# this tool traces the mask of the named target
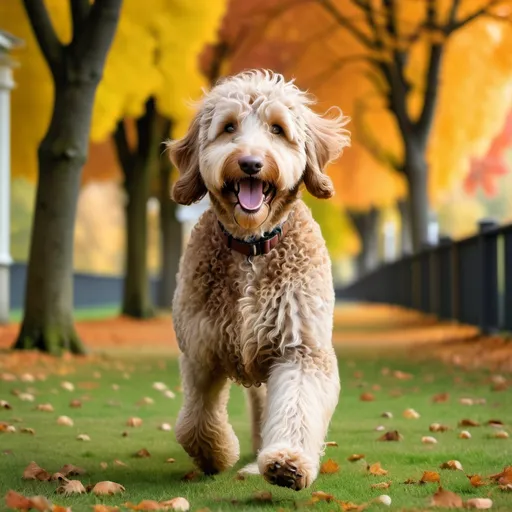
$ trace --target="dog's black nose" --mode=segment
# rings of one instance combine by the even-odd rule
[[[263,166],[263,162],[261,158],[256,156],[242,156],[238,161],[239,166],[243,172],[249,175],[253,175],[257,173],[261,170]]]

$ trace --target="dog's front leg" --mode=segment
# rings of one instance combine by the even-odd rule
[[[318,477],[319,463],[329,423],[338,401],[339,391],[339,378],[336,358],[331,347],[303,356],[297,354],[289,360],[280,360],[273,366],[267,384],[267,410],[262,432],[262,448],[258,457],[259,471],[270,483],[299,490],[309,486]]]
[[[180,360],[180,366],[184,395],[184,403],[177,420],[175,428],[176,437],[178,441],[201,469],[207,474],[214,474],[233,466],[239,458],[239,442],[231,426],[228,421],[227,404],[229,396],[229,382],[225,376],[214,372],[183,355]]]

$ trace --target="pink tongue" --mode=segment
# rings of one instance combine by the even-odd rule
[[[240,189],[238,195],[239,203],[244,209],[252,211],[257,210],[260,208],[264,200],[263,187],[263,182],[256,179],[244,179],[239,182]]]

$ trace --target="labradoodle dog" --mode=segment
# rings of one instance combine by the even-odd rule
[[[332,182],[324,172],[326,165],[339,156],[343,147],[349,144],[349,133],[344,129],[347,119],[339,111],[333,116],[316,114],[309,108],[313,100],[281,75],[266,71],[250,71],[223,80],[205,95],[185,137],[169,143],[171,159],[181,173],[171,193],[178,204],[189,205],[209,194],[211,208],[198,220],[181,261],[173,307],[174,326],[182,354],[180,363],[185,399],[175,427],[177,440],[205,473],[214,474],[235,465],[239,457],[239,443],[226,415],[230,379],[247,387],[252,413],[253,447],[257,454],[257,470],[270,483],[299,490],[309,486],[317,476],[327,428],[338,401],[340,387],[337,362],[331,342],[334,299],[330,260],[321,231],[299,194],[301,183],[316,198],[330,198],[334,192]]]

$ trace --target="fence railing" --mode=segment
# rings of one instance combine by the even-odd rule
[[[337,296],[342,299],[393,304],[435,315],[439,318],[477,326],[484,332],[512,331],[512,225],[500,226],[488,221],[479,223],[479,234],[459,241],[443,237],[439,241],[438,245],[426,247],[420,252],[380,267],[348,286],[338,291]]]

